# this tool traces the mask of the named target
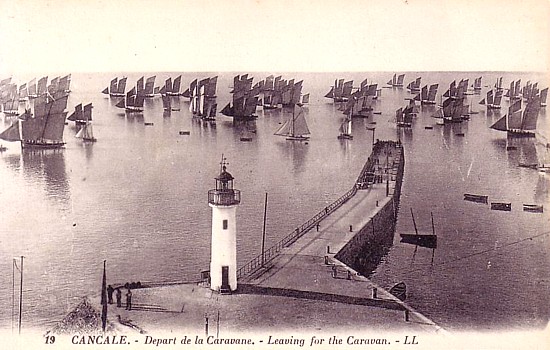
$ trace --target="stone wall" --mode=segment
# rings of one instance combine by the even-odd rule
[[[404,167],[404,156],[403,149],[399,148],[400,152],[399,161],[395,174],[395,185],[389,201],[384,205],[378,211],[334,257],[368,278],[372,274],[382,259],[388,252],[393,243],[393,239],[399,203]]]

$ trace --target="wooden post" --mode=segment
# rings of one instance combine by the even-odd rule
[[[261,252],[262,250],[261,259],[261,266],[264,267],[265,261],[265,245],[266,225],[266,218],[267,208],[268,194],[266,191],[265,197],[264,208],[263,227],[262,237],[262,241]]]
[[[23,256],[20,257],[21,261],[20,282],[20,292],[19,311],[19,323],[18,330],[19,334],[21,334],[21,330],[22,314],[22,301],[23,281]]]
[[[220,313],[218,309],[217,314],[217,324],[216,337],[219,337],[220,320]]]
[[[103,267],[102,288],[101,300],[102,308],[101,316],[102,326],[102,330],[104,333],[106,328],[107,314],[107,307],[108,299],[107,301],[106,274],[106,259],[102,262],[104,263]]]

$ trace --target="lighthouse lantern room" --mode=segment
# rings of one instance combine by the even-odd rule
[[[216,182],[216,188],[208,191],[208,202],[210,207],[212,207],[212,234],[211,251],[210,274],[210,288],[223,294],[237,290],[236,230],[236,209],[240,202],[240,191],[233,188],[233,177],[227,170],[227,166],[226,159],[222,156],[221,167],[220,174],[215,178]]]

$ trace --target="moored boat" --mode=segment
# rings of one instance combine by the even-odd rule
[[[465,193],[464,196],[464,200],[487,204],[488,202],[488,196],[486,195],[481,195]]]
[[[66,95],[56,98],[49,98],[44,95],[38,97],[35,101],[33,111],[27,110],[5,130],[0,134],[0,138],[9,141],[21,141],[21,148],[59,148],[64,146],[63,134],[67,112],[65,112],[68,96]]]
[[[391,80],[388,81],[387,84],[393,87],[403,87],[403,85],[405,74],[401,74],[398,76],[395,74],[394,74]]]
[[[232,93],[232,101],[230,102],[220,111],[223,115],[234,118],[234,120],[248,120],[258,118],[255,114],[256,108],[258,104],[258,95],[260,92],[260,87],[252,88],[253,77],[248,78],[248,73],[244,75],[238,75],[234,77],[234,81]]]
[[[531,204],[523,204],[523,211],[531,212],[542,213],[543,211],[543,205]]]
[[[521,100],[518,100],[509,107],[508,113],[495,122],[490,128],[501,131],[507,131],[508,136],[525,137],[534,137],[537,125],[537,121],[540,108],[540,97],[535,97],[530,99],[522,113],[521,106]]]
[[[351,115],[347,116],[344,121],[341,125],[339,129],[340,133],[337,138],[342,140],[347,139],[351,140],[353,137],[351,133],[352,129],[352,122]]]
[[[491,202],[491,210],[507,211],[511,211],[511,203],[501,202]]]
[[[402,301],[405,301],[406,299],[406,285],[404,282],[400,282],[396,284],[391,288],[390,287],[389,293],[396,297],[397,298]]]
[[[310,132],[305,118],[303,109],[300,105],[295,105],[291,116],[287,120],[274,134],[280,136],[285,136],[286,140],[297,141],[304,141],[308,140]]]
[[[124,77],[119,80],[116,76],[115,78],[111,80],[109,87],[106,87],[101,93],[106,94],[112,97],[124,97],[125,95],[126,83],[127,79],[128,78]]]
[[[118,102],[115,106],[119,108],[124,108],[126,112],[142,112],[144,103],[144,96],[142,95],[136,94],[136,88],[132,88],[131,90],[127,92],[125,98]]]

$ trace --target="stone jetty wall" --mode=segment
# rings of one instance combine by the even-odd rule
[[[397,148],[400,154],[391,174],[393,188],[390,188],[390,194],[391,198],[382,205],[378,211],[334,257],[363,275],[369,277],[372,273],[383,257],[389,250],[393,242],[396,221],[399,203],[404,167],[404,159],[403,148]]]

